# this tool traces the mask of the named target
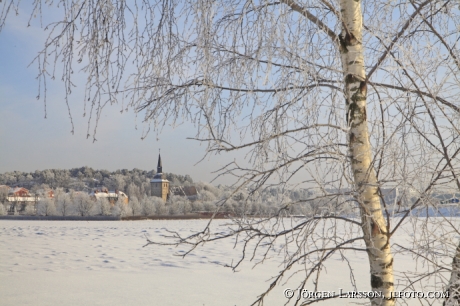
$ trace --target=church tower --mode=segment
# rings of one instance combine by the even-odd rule
[[[153,179],[151,181],[151,195],[154,196],[162,198],[165,202],[169,197],[169,181],[167,180],[165,175],[163,174],[162,167],[161,155],[159,153],[157,168],[157,172]]]

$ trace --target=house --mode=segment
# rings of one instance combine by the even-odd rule
[[[16,188],[10,188],[9,195],[9,196],[20,197],[29,197],[30,195],[29,190],[25,189],[27,188],[19,187],[14,187]]]
[[[123,192],[118,190],[112,191],[106,190],[108,189],[105,189],[101,190],[96,190],[89,195],[95,200],[101,199],[104,198],[106,199],[113,205],[120,200],[121,200],[123,204],[128,204],[129,200],[127,195]]]
[[[8,196],[6,197],[6,201],[9,205],[7,203],[7,209],[9,214],[17,212],[21,212],[25,211],[28,205],[35,205],[39,200],[39,196],[30,194],[26,188],[20,187],[9,188]]]
[[[30,194],[28,189],[21,187],[13,187],[15,188],[10,188],[7,198],[6,197],[7,202],[24,203],[22,204],[31,203],[35,203],[39,200],[38,196]]]
[[[171,194],[179,196],[184,196],[188,198],[188,199],[192,201],[197,200],[198,196],[198,192],[195,186],[176,186],[171,188]]]

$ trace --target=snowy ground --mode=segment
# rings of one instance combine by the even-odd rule
[[[230,240],[206,245],[185,258],[177,256],[188,250],[184,247],[154,246],[144,247],[146,234],[153,240],[158,240],[166,228],[186,233],[203,228],[205,220],[118,221],[18,221],[0,220],[0,305],[150,305],[249,305],[271,284],[267,281],[280,270],[282,258],[276,257],[254,268],[251,263],[246,262],[237,274],[221,265],[239,257]],[[348,265],[339,258],[333,258],[323,272],[324,280],[320,289],[337,291],[341,288],[352,291],[347,270]],[[370,290],[367,257],[364,252],[349,255],[358,286],[362,290]],[[277,287],[271,292],[265,305],[283,305],[287,300],[282,293],[284,289],[294,287],[289,283]],[[415,266],[411,256],[399,257],[395,255],[395,271],[404,271]],[[339,299],[327,305],[367,303],[367,300]],[[407,300],[408,304],[421,305],[415,300]],[[219,225],[226,221],[218,220]]]

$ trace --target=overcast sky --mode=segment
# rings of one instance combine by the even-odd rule
[[[0,97],[1,101],[0,116],[0,139],[1,143],[0,158],[0,173],[17,170],[27,172],[53,168],[66,169],[87,166],[97,169],[105,169],[109,170],[137,168],[147,170],[155,169],[159,150],[161,148],[164,171],[182,175],[189,174],[195,181],[209,181],[216,176],[211,173],[229,161],[233,160],[233,156],[213,157],[195,165],[204,156],[205,146],[185,138],[194,136],[196,129],[189,124],[174,128],[166,126],[158,137],[152,132],[145,140],[141,140],[143,126],[137,119],[137,129],[134,112],[120,114],[121,106],[115,105],[104,110],[97,133],[97,142],[93,143],[92,138],[86,139],[88,119],[83,117],[83,82],[73,92],[70,103],[75,129],[74,135],[71,134],[71,124],[64,98],[63,83],[58,80],[48,83],[46,120],[43,99],[35,99],[38,93],[37,64],[27,67],[37,54],[45,38],[45,31],[36,25],[27,28],[28,14],[21,14],[16,17],[10,18],[0,35]],[[214,183],[231,183],[230,179],[220,179]],[[84,80],[85,76],[81,73],[76,80]]]

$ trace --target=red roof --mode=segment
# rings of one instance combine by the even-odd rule
[[[18,187],[14,188],[11,192],[14,196],[26,197],[29,196],[29,191],[26,189],[22,187]]]

